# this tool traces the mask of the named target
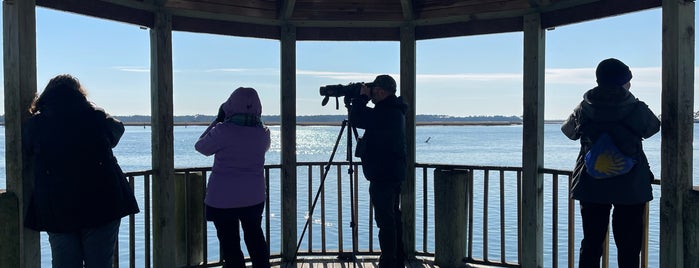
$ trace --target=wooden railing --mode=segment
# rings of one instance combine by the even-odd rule
[[[434,256],[435,238],[435,208],[433,188],[436,170],[449,169],[462,171],[467,177],[468,190],[465,194],[468,201],[466,230],[467,234],[465,261],[472,263],[519,267],[521,228],[520,224],[521,188],[522,168],[515,167],[421,164],[416,164],[416,208],[421,210],[416,213],[416,256]],[[355,163],[352,169],[352,179],[346,174],[350,171],[346,162],[332,163],[322,189],[318,189],[327,163],[315,162],[298,163],[297,174],[299,183],[298,188],[298,211],[306,216],[298,218],[298,233],[301,240],[298,256],[321,255],[332,256],[353,254],[368,255],[379,255],[379,251],[376,228],[373,222],[373,213],[368,194],[368,183],[364,179],[359,165]],[[220,253],[212,224],[205,222],[203,214],[203,195],[210,168],[176,169],[177,199],[181,199],[177,210],[183,220],[178,229],[180,245],[185,254],[178,257],[183,266],[200,267],[209,267],[221,264]],[[575,203],[567,197],[571,172],[551,169],[541,169],[544,176],[545,216],[545,241],[546,267],[559,267],[559,261],[574,268],[577,249],[575,227],[580,224],[576,218]],[[152,171],[127,172],[129,181],[137,193],[141,213],[128,217],[128,237],[120,236],[120,243],[129,245],[119,245],[115,260],[115,267],[152,267],[151,251],[151,188]],[[270,245],[271,258],[279,262],[281,248],[280,211],[281,206],[279,174],[281,165],[266,165],[265,176],[268,187],[263,229]],[[648,249],[647,242],[642,254],[643,267],[647,267]],[[318,194],[318,205],[312,210],[312,204]],[[302,238],[301,231],[308,222],[308,229]],[[606,253],[603,264],[608,264],[608,258]],[[559,232],[566,232],[560,237]]]

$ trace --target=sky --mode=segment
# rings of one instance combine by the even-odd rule
[[[133,25],[37,7],[36,17],[37,45],[37,88],[40,93],[51,78],[59,74],[68,73],[76,76],[87,90],[89,99],[112,115],[150,115],[150,57],[149,30]],[[633,13],[546,30],[545,81],[545,120],[565,119],[580,101],[584,92],[596,85],[594,71],[597,64],[607,58],[617,58],[629,65],[633,74],[631,92],[646,103],[658,115],[661,109],[661,9]],[[522,116],[523,33],[517,32],[418,41],[416,49],[417,74],[416,113],[458,116]],[[243,86],[256,88],[262,101],[264,115],[278,115],[280,111],[280,41],[183,32],[172,32],[174,115],[214,114],[235,88]],[[399,42],[333,42],[298,41],[297,46],[297,115],[347,114],[341,102],[340,110],[335,109],[334,101],[322,107],[319,91],[320,86],[372,81],[378,74],[391,74],[399,83]],[[0,104],[4,112],[4,100]],[[695,111],[699,101],[695,100]]]

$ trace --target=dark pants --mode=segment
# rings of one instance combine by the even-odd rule
[[[257,205],[239,208],[220,209],[206,206],[207,219],[212,220],[216,228],[218,237],[222,251],[225,268],[242,268],[246,267],[240,244],[240,233],[239,226],[242,225],[244,240],[252,262],[252,267],[257,268],[269,268],[269,250],[261,227],[262,215],[264,208],[264,202]]]
[[[400,182],[385,183],[371,181],[369,189],[370,196],[375,212],[375,218],[379,231],[379,240],[381,251],[381,257],[379,264],[379,268],[387,268],[404,267],[404,258],[402,238],[402,227],[400,205]]]
[[[633,205],[614,205],[612,224],[614,238],[617,248],[617,255],[618,267],[623,268],[639,268],[639,258],[643,240],[644,216],[645,203]],[[594,203],[580,202],[580,208],[583,226],[583,239],[581,243],[579,264],[579,268],[600,267],[600,259],[603,253],[603,248],[608,228],[611,204],[598,204]]]
[[[111,268],[120,224],[120,220],[116,220],[97,227],[91,228],[86,228],[75,232],[67,233],[58,233],[48,232],[52,256],[52,267],[57,268],[80,268],[84,267],[93,268]]]

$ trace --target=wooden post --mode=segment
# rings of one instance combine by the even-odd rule
[[[20,228],[18,219],[20,214],[19,211],[19,203],[17,197],[14,193],[0,190],[0,224],[0,238],[2,238],[0,245],[0,267],[20,267],[20,236],[18,231]]]
[[[699,187],[694,187],[698,189],[689,192],[686,201],[687,210],[685,209],[687,222],[685,224],[685,263],[685,267],[699,267]]]
[[[446,268],[452,268],[463,267],[463,260],[466,255],[466,228],[468,211],[467,211],[469,199],[467,199],[468,171],[445,170],[437,167],[434,172],[435,234],[435,265]]]
[[[4,0],[3,5],[3,43],[5,126],[5,135],[6,177],[7,191],[13,193],[17,196],[19,210],[17,216],[0,223],[16,227],[12,234],[19,235],[19,239],[14,242],[19,251],[16,256],[19,261],[17,265],[1,267],[40,267],[40,255],[39,232],[23,227],[23,215],[29,203],[29,197],[34,187],[33,177],[30,168],[25,172],[21,146],[22,122],[29,117],[28,108],[37,91],[36,60],[36,4],[34,0]],[[12,243],[12,238],[0,236],[0,243]]]
[[[544,103],[545,33],[541,26],[541,19],[539,14],[525,15],[524,22],[524,49],[523,54],[524,58],[523,79],[523,112],[522,181],[522,235],[521,239],[522,253],[519,257],[522,267],[543,267],[543,176],[539,171],[543,166],[543,160],[544,138],[543,134],[544,122]]]
[[[694,21],[695,6],[694,1],[680,0],[664,0],[662,8],[662,45],[662,88],[661,167],[660,230],[660,267],[697,267],[687,265],[690,261],[684,258],[694,253],[686,252],[685,244],[687,235],[685,228],[692,224],[696,224],[697,219],[686,218],[683,211],[692,210],[697,210],[697,205],[688,203],[687,196],[691,190],[693,151],[692,147],[694,125],[693,121],[695,36]]]
[[[400,94],[407,103],[408,107],[405,118],[407,153],[407,164],[406,181],[402,184],[401,199],[401,209],[403,229],[402,239],[404,248],[402,249],[406,255],[406,259],[413,259],[415,256],[415,231],[416,227],[415,212],[416,202],[415,183],[415,171],[416,154],[415,150],[416,132],[416,112],[415,108],[416,102],[416,50],[415,27],[411,25],[401,27],[400,56]]]
[[[204,216],[204,201],[205,193],[203,185],[204,181],[202,172],[195,172],[187,173],[179,172],[174,175],[175,193],[175,218],[177,238],[177,253],[181,255],[176,256],[178,267],[197,265],[203,262],[207,258],[203,255],[204,249],[204,239],[206,235],[203,224],[206,220]]]
[[[296,154],[296,82],[295,78],[296,72],[296,28],[292,25],[286,25],[282,26],[281,41],[281,142],[281,196],[282,204],[281,215],[282,229],[281,248],[282,261],[289,262],[293,260],[295,256],[297,243],[297,176],[296,167],[297,163]]]
[[[153,261],[155,267],[175,267],[176,245],[174,185],[174,153],[173,110],[172,33],[172,22],[170,14],[161,11],[155,13],[154,28],[150,30],[151,50],[151,97],[152,163],[154,172],[153,181]]]

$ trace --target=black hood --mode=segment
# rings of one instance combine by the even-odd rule
[[[629,113],[633,111],[638,100],[630,91],[620,86],[611,86],[601,85],[588,91],[584,95],[584,100],[581,105],[581,112],[587,117],[595,121],[602,122],[613,122],[618,121],[626,117]]]

